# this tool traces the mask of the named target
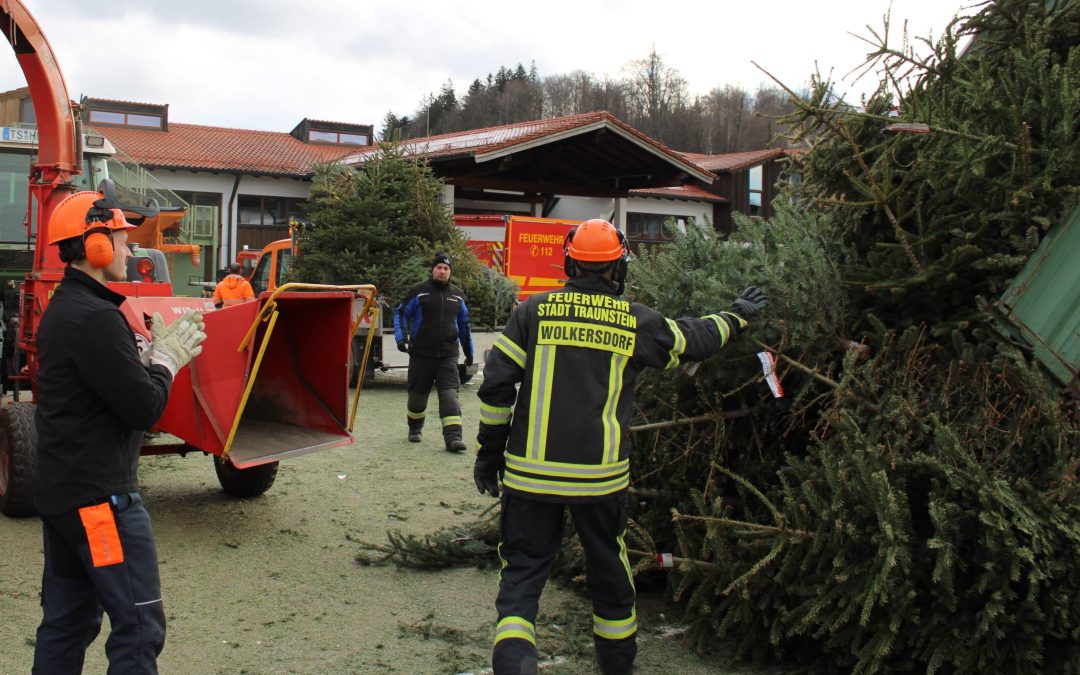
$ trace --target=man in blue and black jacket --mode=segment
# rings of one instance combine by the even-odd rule
[[[452,270],[450,257],[444,253],[437,253],[432,263],[431,278],[410,288],[394,313],[394,326],[398,349],[409,354],[407,418],[410,442],[421,442],[428,397],[434,383],[439,399],[439,411],[446,450],[459,453],[467,447],[462,440],[462,419],[458,398],[459,380],[457,364],[459,342],[464,353],[466,366],[473,364],[473,349],[468,311],[463,292],[449,282]]]

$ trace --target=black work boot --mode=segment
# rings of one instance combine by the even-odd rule
[[[446,441],[446,448],[447,452],[460,453],[464,452],[467,448],[466,444],[461,439],[452,439]]]
[[[408,437],[409,442],[418,443],[422,441],[422,431],[424,420],[420,419],[421,420],[408,419],[408,426],[409,430]]]

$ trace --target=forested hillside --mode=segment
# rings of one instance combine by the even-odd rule
[[[513,67],[501,66],[495,73],[474,79],[460,98],[452,80],[447,82],[438,93],[426,95],[412,114],[399,115],[389,111],[381,124],[381,140],[414,138],[551,117],[606,110],[669,147],[682,151],[720,154],[767,147],[776,134],[775,118],[793,110],[783,90],[764,86],[753,93],[735,85],[720,85],[703,95],[691,94],[687,81],[654,50],[645,58],[626,64],[619,79],[600,78],[584,70],[541,77],[534,63],[527,69],[520,63]],[[717,80],[723,80],[722,67],[717,68]]]

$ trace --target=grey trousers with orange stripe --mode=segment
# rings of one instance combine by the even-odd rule
[[[108,613],[112,629],[105,646],[109,664],[108,673],[157,673],[156,659],[165,644],[166,622],[161,595],[155,541],[149,516],[138,493],[116,495],[95,526],[77,511],[42,518],[45,556],[41,598],[44,619],[37,630],[33,674],[82,673],[85,651],[100,633],[103,611]]]
[[[625,491],[621,496],[601,502],[564,504],[537,501],[510,494],[503,495],[499,553],[503,564],[496,606],[499,620],[493,654],[494,675],[520,675],[537,672],[535,623],[540,597],[554,559],[561,545],[565,508],[569,509],[586,556],[586,587],[593,605],[594,642],[599,666],[603,675],[624,675],[631,673],[636,651],[636,629],[635,590],[624,543],[627,499]]]

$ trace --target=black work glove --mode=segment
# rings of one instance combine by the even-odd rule
[[[469,354],[465,356],[464,365],[467,367],[472,365],[474,361],[473,356],[472,354]]]
[[[487,449],[480,447],[474,465],[474,483],[481,494],[489,494],[493,497],[499,497],[500,491],[500,481],[504,473],[505,465],[505,456],[502,450]]]
[[[410,350],[410,344],[408,340],[397,341],[397,349],[401,352],[408,354]]]
[[[746,321],[758,313],[767,306],[767,300],[765,295],[761,289],[754,286],[747,288],[735,299],[730,308],[730,311],[738,315]]]

